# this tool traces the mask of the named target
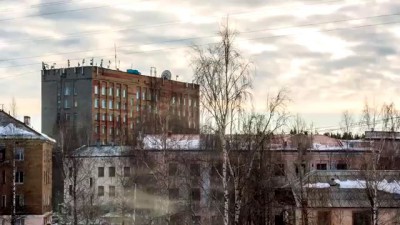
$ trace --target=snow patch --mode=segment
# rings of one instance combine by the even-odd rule
[[[18,128],[13,124],[11,123],[4,127],[2,125],[0,128],[0,135],[3,136],[25,136],[23,137],[29,136],[27,137],[35,136],[35,134],[33,133],[20,128]]]

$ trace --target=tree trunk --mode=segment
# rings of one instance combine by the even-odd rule
[[[220,134],[219,137],[223,154],[223,161],[222,176],[222,180],[224,192],[224,225],[229,225],[229,199],[228,180],[228,152],[226,146],[226,140],[224,136],[224,134]]]
[[[236,225],[240,225],[240,220],[239,222],[240,217],[241,203],[241,199],[239,187],[239,182],[236,177],[234,181],[234,188],[235,188],[234,192],[235,196],[235,205],[234,220],[234,224]]]

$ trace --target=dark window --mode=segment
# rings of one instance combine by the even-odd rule
[[[130,167],[124,167],[124,175],[125,177],[129,177],[130,175]]]
[[[1,207],[5,208],[7,205],[6,195],[2,195],[1,203]]]
[[[222,175],[222,164],[220,163],[217,164],[212,167],[211,174],[211,176],[215,177],[219,177],[219,175]]]
[[[353,225],[371,225],[371,214],[367,211],[363,211],[359,212],[353,212]]]
[[[90,178],[89,181],[90,188],[91,187],[93,186],[93,178]]]
[[[275,164],[274,167],[274,175],[277,176],[283,176],[285,175],[285,171],[284,164]]]
[[[21,207],[24,206],[24,199],[23,195],[18,195],[14,196],[16,197],[16,205],[17,207]]]
[[[201,223],[201,217],[199,216],[192,216],[192,224],[195,225],[200,225]]]
[[[178,170],[178,165],[175,163],[169,163],[169,169],[168,167],[169,171],[169,176],[175,176],[177,174]]]
[[[169,199],[172,200],[177,200],[179,197],[179,189],[177,188],[173,188],[169,189]]]
[[[348,167],[346,163],[338,163],[336,167],[337,170],[347,170]]]
[[[115,167],[109,167],[109,177],[115,177]]]
[[[283,215],[275,215],[275,223],[273,224],[278,225],[284,225]]]
[[[24,149],[22,148],[18,148],[15,150],[15,154],[14,156],[15,160],[21,161],[24,160]]]
[[[191,164],[190,167],[190,172],[191,176],[200,176],[200,165],[198,164]]]
[[[192,201],[200,201],[200,189],[198,188],[194,188],[192,189],[191,190],[191,197]]]
[[[300,169],[298,164],[297,163],[295,169],[296,175],[299,175],[300,171],[301,171],[303,175],[305,174],[306,170],[306,165],[305,164],[301,164]]]
[[[327,170],[327,164],[317,164],[317,170]]]
[[[116,193],[115,192],[115,186],[109,186],[109,197],[115,197]]]
[[[98,186],[98,196],[104,196],[104,186]]]
[[[73,168],[71,167],[70,168],[69,166],[68,175],[70,179],[73,175]]]
[[[98,177],[104,177],[104,167],[98,167]]]
[[[0,162],[3,162],[5,159],[5,149],[6,151],[5,145],[1,144],[0,147]]]
[[[316,223],[319,225],[330,225],[331,223],[331,213],[328,211],[319,211],[317,217],[318,222]]]
[[[22,171],[16,171],[15,176],[15,182],[18,183],[23,183],[24,181],[24,172]]]
[[[71,185],[69,185],[69,195],[71,195],[72,197],[73,193],[73,186]]]

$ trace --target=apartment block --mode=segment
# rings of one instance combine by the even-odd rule
[[[10,115],[0,110],[0,224],[11,224],[12,218],[14,218],[17,225],[46,225],[51,223],[52,209],[52,151],[55,141],[45,135],[38,132],[31,128],[29,124],[30,120],[27,116],[24,123],[14,118]]]
[[[63,137],[63,143],[77,142],[77,146],[84,144],[129,144],[136,141],[140,135],[173,132],[171,133],[194,134],[199,132],[199,85],[172,80],[170,76],[159,77],[142,75],[136,72],[125,72],[94,66],[85,66],[70,68],[50,69],[42,71],[42,131],[59,140]]]

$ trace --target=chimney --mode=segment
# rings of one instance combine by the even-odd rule
[[[24,124],[28,126],[31,126],[31,120],[30,116],[24,116]]]

